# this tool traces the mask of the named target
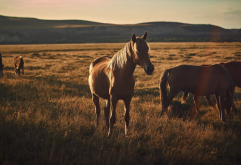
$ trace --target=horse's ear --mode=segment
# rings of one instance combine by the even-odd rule
[[[136,37],[134,33],[132,35],[132,39],[130,39],[134,42],[136,42]]]
[[[142,39],[146,40],[147,36],[147,32],[145,32],[142,37]]]

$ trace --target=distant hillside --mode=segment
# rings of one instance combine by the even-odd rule
[[[226,29],[213,25],[206,25],[190,24],[171,22],[151,22],[136,24],[123,25],[107,24],[81,20],[44,20],[32,18],[9,17],[5,16],[0,16],[0,20],[1,24],[0,29],[0,44],[21,44],[44,43],[87,43],[110,42],[125,42],[130,40],[132,33],[134,33],[138,36],[142,35],[146,30],[148,33],[148,41],[152,42],[202,42],[212,41],[219,42],[234,42],[232,41],[241,42],[241,29]]]

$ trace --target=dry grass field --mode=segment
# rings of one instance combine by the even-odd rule
[[[101,100],[101,112],[100,127],[95,129],[95,112],[88,84],[88,72],[91,61],[98,57],[105,55],[111,56],[119,50],[124,47],[125,43],[99,44],[13,45],[0,45],[4,67],[4,77],[0,78],[0,164],[81,164],[85,165],[94,164],[112,165],[117,164],[235,164],[241,164],[241,113],[236,114],[233,111],[227,119],[227,126],[223,125],[218,115],[218,109],[210,107],[205,99],[200,96],[200,113],[196,113],[191,94],[185,104],[180,104],[181,93],[178,94],[172,102],[167,114],[160,118],[159,78],[164,70],[181,64],[188,64],[199,65],[241,60],[241,43],[149,43],[151,48],[150,57],[155,67],[154,74],[149,77],[139,65],[134,72],[136,83],[130,110],[130,134],[126,138],[124,134],[124,105],[122,101],[118,101],[117,112],[117,120],[112,138],[108,139],[104,120],[103,109],[105,101]],[[18,55],[22,55],[25,63],[25,75],[14,76],[13,58]],[[236,87],[234,101],[237,109],[241,112],[241,90]],[[215,101],[213,95],[211,100]]]

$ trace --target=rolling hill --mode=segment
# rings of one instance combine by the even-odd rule
[[[234,42],[232,41],[241,42],[241,29],[225,29],[218,26],[207,24],[190,24],[174,22],[149,22],[137,24],[118,25],[114,24],[108,24],[83,20],[44,20],[33,18],[10,17],[6,16],[0,16],[0,20],[1,24],[0,29],[0,44],[26,44],[49,43],[89,43],[112,42],[125,42],[130,40],[132,33],[134,33],[138,36],[142,35],[146,30],[148,33],[148,42],[205,42],[209,41],[222,42]]]

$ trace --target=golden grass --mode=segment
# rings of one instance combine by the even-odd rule
[[[160,75],[166,69],[182,64],[191,64],[196,65],[211,64],[236,60],[241,60],[241,43],[149,43],[151,48],[150,56],[155,68],[153,75],[147,76],[141,67],[137,66],[134,74],[136,81],[130,112],[130,133],[129,137],[124,137],[124,103],[120,100],[117,107],[117,121],[115,125],[113,137],[108,140],[103,114],[104,100],[101,100],[101,120],[99,128],[95,129],[95,113],[88,85],[88,77],[89,65],[95,58],[105,55],[111,56],[125,46],[125,42],[117,44],[63,44],[23,45],[0,45],[4,67],[4,77],[0,79],[0,164],[241,164],[241,153],[240,148],[241,115],[232,113],[227,120],[227,126],[224,127],[218,116],[218,110],[209,107],[205,99],[200,98],[200,114],[196,113],[192,98],[189,97],[186,104],[180,104],[181,93],[173,100],[168,112],[164,117],[159,118],[160,111],[159,84]],[[18,55],[22,55],[25,62],[25,75],[14,77],[13,58]],[[240,110],[241,105],[241,90],[237,87],[234,98],[236,107]]]

